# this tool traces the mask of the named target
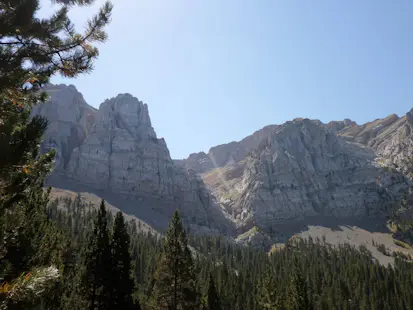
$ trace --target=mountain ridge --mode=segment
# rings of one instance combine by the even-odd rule
[[[413,152],[411,112],[400,118],[394,115],[361,125],[346,119],[325,124],[318,120],[298,118],[280,125],[268,125],[241,140],[213,147],[207,152],[192,153],[187,159],[173,160],[170,156],[165,140],[157,137],[149,116],[148,106],[129,94],[122,94],[104,101],[97,110],[89,107],[74,86],[50,85],[45,89],[51,94],[51,102],[39,106],[34,112],[50,119],[52,130],[47,131],[42,144],[42,150],[56,149],[58,156],[50,184],[73,186],[80,189],[87,188],[118,201],[118,208],[123,208],[160,230],[166,228],[167,220],[175,208],[181,209],[185,224],[196,232],[209,233],[234,234],[246,231],[257,225],[263,231],[270,233],[286,222],[299,221],[306,217],[334,216],[339,218],[381,216],[409,185],[409,180],[403,176],[404,162]],[[396,168],[388,172],[387,165]],[[48,104],[58,108],[45,108]]]
[[[113,98],[105,100],[93,114],[93,124],[81,140],[76,134],[84,128],[79,120],[85,119],[90,111],[83,106],[85,103],[82,96],[70,86],[58,85],[59,86],[48,85],[45,91],[51,91],[50,102],[42,104],[33,112],[44,116],[49,119],[52,127],[65,123],[64,130],[52,130],[46,132],[42,145],[43,152],[53,148],[60,155],[56,161],[54,171],[47,184],[59,187],[74,187],[78,190],[86,189],[100,194],[103,192],[108,198],[112,197],[131,212],[138,214],[145,221],[161,230],[167,228],[167,221],[175,210],[179,208],[187,226],[191,225],[194,230],[208,231],[212,233],[230,229],[225,218],[220,215],[219,207],[204,186],[202,180],[195,174],[175,165],[171,158],[164,139],[158,139],[150,121],[147,105],[129,94],[121,94]],[[55,114],[51,106],[59,107],[64,106],[65,115]],[[61,164],[60,158],[65,158],[65,165]],[[70,148],[67,147],[69,141],[73,141]],[[135,211],[130,205],[135,203]],[[72,114],[70,118],[65,114]]]

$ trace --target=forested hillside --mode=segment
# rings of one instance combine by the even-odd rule
[[[413,266],[407,257],[398,257],[394,267],[384,267],[377,263],[366,249],[358,249],[344,245],[336,248],[323,244],[323,240],[300,240],[290,241],[285,248],[274,251],[270,254],[226,241],[219,237],[204,237],[186,236],[177,212],[172,220],[165,239],[141,232],[134,222],[125,223],[120,212],[114,218],[105,211],[103,201],[99,210],[90,207],[80,199],[58,199],[50,202],[47,209],[38,208],[37,214],[22,214],[27,224],[8,255],[2,260],[7,268],[2,270],[6,281],[38,266],[53,264],[60,271],[61,277],[49,281],[46,292],[35,303],[42,309],[117,309],[113,303],[120,292],[125,309],[168,309],[174,305],[179,309],[410,309],[413,304],[411,289],[413,282]],[[3,293],[15,290],[26,281],[30,281],[31,273],[26,273],[20,283],[13,281],[2,286]],[[32,300],[16,302],[16,307],[21,307],[21,302],[32,302]],[[48,216],[41,216],[44,210]],[[171,284],[177,279],[178,285]]]
[[[69,10],[75,6],[83,7],[93,4],[94,0],[55,0],[58,10],[47,18],[39,18],[40,2],[36,0],[0,0],[0,310],[87,310],[141,309],[156,310],[220,310],[285,309],[289,310],[320,309],[413,309],[413,269],[412,258],[396,251],[390,254],[384,245],[378,244],[377,249],[387,256],[394,255],[395,264],[387,266],[380,265],[365,247],[356,248],[345,244],[330,246],[323,240],[292,238],[283,246],[274,246],[269,254],[262,249],[239,245],[231,236],[216,236],[220,228],[226,228],[226,216],[215,223],[209,220],[219,209],[198,175],[179,169],[175,171],[164,140],[156,140],[143,104],[127,105],[133,111],[140,110],[147,136],[138,141],[150,141],[167,160],[164,172],[170,182],[161,182],[161,167],[151,160],[153,170],[139,170],[141,185],[136,191],[144,190],[169,221],[168,229],[161,235],[121,212],[111,214],[103,199],[98,206],[92,206],[79,195],[75,199],[51,197],[51,189],[45,189],[45,181],[55,166],[55,150],[41,152],[40,146],[48,125],[48,120],[32,113],[33,107],[48,100],[45,87],[54,73],[69,78],[91,71],[99,50],[92,44],[106,41],[105,27],[110,20],[113,5],[106,1],[96,15],[89,20],[84,33],[78,33],[68,16]],[[309,155],[296,162],[329,169],[334,166],[344,168],[351,190],[356,183],[351,178],[360,173],[375,168],[368,161],[364,148],[356,147],[359,153],[354,156],[346,143],[308,120],[300,120],[285,129],[294,128],[295,140],[300,141]],[[105,185],[99,189],[108,190],[104,176],[111,180],[113,171],[119,172],[115,186],[126,192],[121,171],[116,170],[112,160],[106,160],[110,167],[109,174],[99,172],[100,163],[97,149],[91,148],[100,137],[104,140],[98,145],[112,150],[114,143],[106,143],[106,134],[93,136],[78,155],[87,154],[91,160],[75,167],[76,176],[83,181],[90,176],[83,167],[94,167],[95,177]],[[278,168],[289,169],[281,160],[291,161],[294,156],[286,151],[279,156],[273,156],[284,142],[277,138],[263,145],[268,161],[260,162],[263,157],[257,154],[247,168],[260,176],[277,176]],[[395,210],[389,222],[402,247],[412,243],[411,197],[410,192]],[[390,187],[384,187],[386,178],[376,178],[374,173],[367,178],[373,203],[376,207],[378,194],[389,195]],[[331,152],[340,151],[340,160],[333,159],[327,166],[314,160],[323,156],[325,141]],[[266,182],[272,193],[283,190],[296,191],[296,184],[275,182]],[[408,185],[407,178],[387,177],[388,184],[396,184],[397,194]],[[329,174],[317,174],[323,184],[331,191],[336,187],[335,179]],[[155,176],[155,184],[166,195],[153,197],[147,175]],[[102,111],[110,115],[119,106],[115,101],[109,101]],[[258,189],[265,183],[251,177],[248,189]],[[320,142],[317,148],[311,135],[302,136],[298,129],[314,133]],[[145,208],[144,200],[132,199],[137,208]],[[241,198],[258,207],[246,191]],[[276,196],[266,201],[276,201],[275,207],[285,207]],[[132,148],[117,150],[120,159]],[[193,224],[183,220],[185,214],[193,216]],[[109,133],[122,133],[121,123]],[[154,155],[142,144],[139,152],[149,152],[149,158]],[[100,125],[104,128],[110,121],[102,116]],[[365,196],[360,188],[352,197]],[[202,235],[202,232],[216,233],[214,237]],[[337,207],[343,204],[331,195]],[[354,199],[345,204],[355,208]],[[126,163],[121,169],[132,170]],[[352,162],[363,166],[348,166]],[[245,210],[236,208],[244,216]],[[183,184],[188,190],[180,189]]]

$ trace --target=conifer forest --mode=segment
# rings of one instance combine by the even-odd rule
[[[41,90],[56,74],[70,79],[91,72],[99,54],[97,47],[105,44],[114,5],[105,1],[89,20],[83,33],[79,32],[69,17],[69,12],[75,8],[81,10],[91,5],[94,0],[53,0],[58,9],[53,15],[41,18],[36,15],[40,8],[39,0],[0,0],[0,309],[73,310],[151,309],[156,310],[254,310],[275,309],[298,310],[349,309],[378,310],[413,309],[413,266],[411,257],[402,253],[388,254],[385,246],[378,246],[379,251],[394,258],[394,264],[381,265],[366,247],[347,244],[331,245],[321,238],[290,238],[284,245],[267,249],[240,244],[226,235],[215,236],[191,233],[178,206],[164,232],[142,230],[140,221],[131,219],[121,212],[113,213],[102,198],[99,206],[94,206],[79,194],[74,199],[67,197],[53,197],[45,183],[52,171],[55,151],[41,152],[40,145],[49,121],[41,116],[30,116],[33,107],[47,100],[47,94]],[[411,193],[407,192],[388,217],[389,224],[395,229],[394,238],[407,247],[412,245],[413,220]],[[141,207],[137,199],[136,208]]]

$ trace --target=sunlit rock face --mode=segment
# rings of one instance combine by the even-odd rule
[[[97,110],[89,106],[74,86],[49,85],[46,89],[50,95],[50,102],[35,107],[33,113],[47,117],[50,123],[41,146],[43,151],[53,148],[57,151],[54,174],[82,187],[114,195],[128,201],[128,211],[158,223],[160,227],[166,228],[168,220],[175,209],[180,209],[185,222],[199,233],[231,233],[235,227],[242,231],[255,227],[267,232],[275,228],[281,222],[317,216],[332,216],[338,218],[376,216],[397,200],[410,183],[402,174],[411,168],[409,161],[413,154],[412,129],[413,111],[400,118],[394,115],[361,125],[347,119],[324,124],[318,120],[298,119],[279,125],[267,126],[240,141],[212,147],[208,153],[201,152],[192,154],[186,159],[172,161],[165,141],[157,136],[151,124],[147,105],[129,94],[122,94],[104,101]]]
[[[41,145],[42,151],[46,151],[52,148],[56,150],[55,165],[55,169],[62,169],[66,168],[73,150],[81,145],[89,133],[95,122],[97,110],[87,104],[84,99],[81,93],[79,93],[73,85],[53,85],[49,84],[45,89],[49,95],[49,99],[46,103],[34,106],[32,114],[44,116],[50,122]]]
[[[402,191],[408,186],[408,182],[400,173],[387,171],[378,161],[378,150],[369,144],[370,140],[360,143],[355,138],[341,137],[340,131],[357,126],[354,122],[346,121],[342,125],[327,126],[318,121],[303,119],[297,119],[276,127],[270,132],[252,152],[238,162],[212,169],[202,174],[204,180],[222,206],[229,214],[236,225],[245,229],[257,226],[268,231],[276,227],[282,221],[295,220],[322,215],[342,218],[353,217],[378,216],[392,203],[398,199]]]
[[[44,138],[43,149],[55,148],[57,152],[55,173],[81,186],[120,196],[130,201],[136,201],[136,208],[147,209],[165,219],[170,218],[175,209],[179,209],[187,224],[195,229],[210,230],[223,229],[224,223],[222,213],[199,176],[175,165],[171,158],[164,138],[158,139],[152,126],[148,111],[148,106],[129,94],[121,94],[114,98],[104,101],[97,111],[87,104],[73,86],[58,85],[47,87],[51,100],[35,109],[34,113],[47,117],[51,122]],[[142,209],[139,214],[144,214]]]
[[[249,155],[249,153],[257,147],[261,141],[267,138],[275,129],[279,127],[278,125],[269,125],[255,132],[251,135],[238,142],[233,141],[229,143],[216,146],[211,148],[207,154],[203,152],[190,154],[188,158],[181,160],[174,160],[178,165],[195,171],[198,173],[204,173],[209,171],[214,168],[221,167],[232,164],[242,160]]]

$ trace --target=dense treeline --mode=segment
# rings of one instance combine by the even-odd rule
[[[399,203],[396,204],[393,209],[389,221],[389,225],[393,231],[393,236],[397,239],[410,245],[413,245],[413,194],[412,189],[409,189],[403,196]],[[413,172],[410,172],[411,175]],[[400,244],[403,245],[403,243]]]
[[[298,239],[270,254],[235,244],[218,237],[193,236],[187,237],[176,212],[165,238],[140,232],[135,222],[125,223],[120,213],[114,218],[104,211],[103,204],[99,210],[88,207],[79,197],[75,200],[63,199],[49,203],[47,213],[60,238],[42,251],[49,253],[57,253],[60,258],[53,261],[61,263],[62,277],[41,301],[42,305],[49,305],[49,309],[117,309],[113,304],[116,294],[122,291],[123,298],[115,298],[125,301],[130,309],[234,309],[411,309],[413,302],[411,290],[413,283],[413,265],[404,259],[396,258],[394,268],[379,265],[365,248],[359,249],[346,245],[333,248],[320,241],[310,240],[306,242]],[[118,236],[114,242],[115,231],[123,231]],[[124,243],[123,251],[115,246]],[[97,256],[101,265],[94,263]],[[99,293],[93,294],[93,286]],[[35,240],[40,237],[33,235]],[[129,250],[125,251],[126,243]],[[95,306],[91,307],[92,299]]]
[[[39,0],[0,1],[0,302],[0,309],[100,309],[315,309],[412,309],[413,266],[408,260],[397,257],[393,267],[380,266],[365,249],[358,249],[345,245],[333,248],[318,241],[295,241],[269,254],[241,246],[219,237],[187,236],[177,212],[173,216],[169,228],[164,237],[143,233],[135,222],[126,223],[121,212],[114,217],[108,213],[103,201],[98,209],[91,208],[78,197],[74,200],[66,199],[49,202],[49,194],[43,190],[43,181],[52,168],[53,152],[40,155],[39,146],[48,121],[40,117],[30,117],[32,105],[45,101],[47,96],[41,90],[53,74],[59,73],[69,78],[90,71],[99,51],[91,44],[106,40],[104,28],[109,21],[112,7],[109,1],[104,4],[97,15],[89,21],[85,33],[77,33],[68,16],[69,7],[91,5],[94,0],[56,0],[59,9],[49,18],[38,19]],[[405,237],[409,238],[410,222],[402,222],[409,208],[403,207],[394,217]]]
[[[46,308],[47,299],[42,298],[46,291],[58,295],[62,290],[60,280],[70,265],[67,236],[57,229],[53,222],[49,221],[45,211],[49,197],[42,189],[43,182],[53,165],[54,151],[40,155],[39,145],[47,126],[47,120],[39,116],[31,116],[32,106],[45,101],[48,95],[42,90],[53,74],[60,74],[66,77],[74,77],[80,74],[90,72],[94,61],[98,55],[98,50],[93,43],[106,41],[105,27],[111,18],[112,4],[108,1],[103,4],[98,13],[88,21],[84,33],[77,32],[68,15],[69,10],[75,6],[83,7],[93,4],[94,0],[53,0],[55,13],[39,18],[40,0],[13,0],[0,2],[0,248],[0,309],[27,309],[36,304],[41,309]],[[55,309],[54,304],[47,308]]]

